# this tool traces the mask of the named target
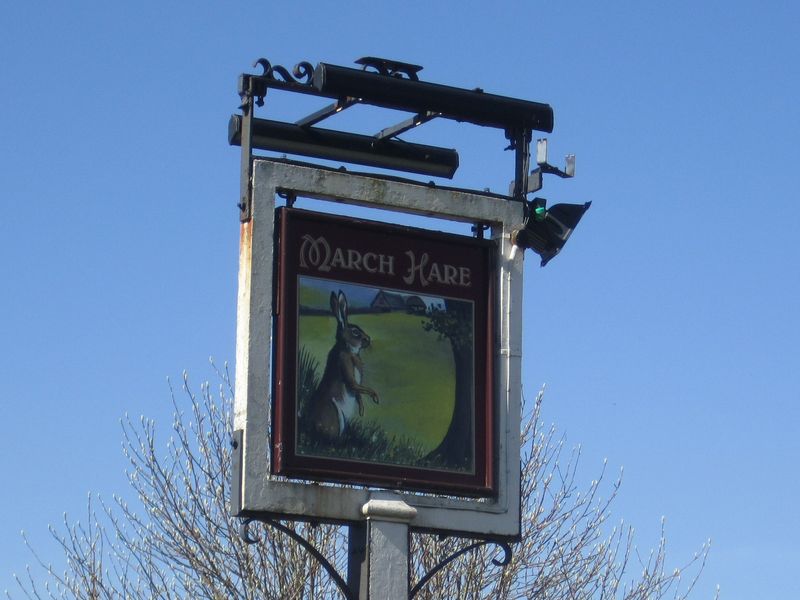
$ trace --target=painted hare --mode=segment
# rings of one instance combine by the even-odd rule
[[[370,345],[370,338],[360,327],[348,322],[348,306],[345,294],[340,290],[337,294],[332,292],[330,298],[331,310],[337,322],[336,340],[328,355],[324,372],[319,385],[311,398],[311,417],[313,426],[316,432],[328,438],[335,438],[343,433],[347,425],[355,416],[357,410],[359,415],[363,415],[364,410],[362,395],[367,394],[376,403],[380,402],[376,391],[362,384],[363,363],[359,352]]]

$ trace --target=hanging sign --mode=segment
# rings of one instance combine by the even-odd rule
[[[278,287],[275,308],[272,456],[273,475],[476,496],[494,494],[493,388],[494,242],[330,215],[284,207],[278,209],[276,250]]]

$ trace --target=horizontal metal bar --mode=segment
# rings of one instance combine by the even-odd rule
[[[295,124],[252,118],[252,148],[314,157],[440,177],[452,178],[459,165],[459,158],[456,150],[391,140],[378,140],[373,137],[313,127],[302,127]],[[229,122],[229,144],[241,145],[242,116],[233,114]]]
[[[239,78],[238,87],[238,91],[240,95],[251,89],[253,96],[265,96],[268,89],[275,89],[303,94],[336,99],[340,96],[333,94],[328,94],[320,91],[308,83],[288,81],[284,81],[259,75],[247,74],[241,74]]]
[[[486,93],[481,90],[470,90],[437,84],[386,76],[377,73],[322,63],[318,63],[312,78],[313,87],[323,94],[337,97],[354,96],[360,98],[363,103],[417,113],[429,111],[441,113],[442,117],[475,124],[500,128],[505,130],[528,129],[551,132],[554,124],[553,109],[549,105]]]
[[[384,129],[374,136],[379,139],[385,139],[397,136],[405,132],[429,121],[439,116],[439,113],[427,111],[427,112],[418,114],[391,127]]]
[[[321,109],[295,122],[296,125],[303,127],[311,126],[358,103],[358,99],[349,97],[347,98],[340,99],[333,103],[324,107]]]

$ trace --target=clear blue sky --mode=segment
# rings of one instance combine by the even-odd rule
[[[612,470],[625,466],[625,481],[614,514],[635,525],[642,550],[657,545],[660,517],[666,516],[671,564],[679,564],[711,537],[713,549],[696,597],[709,599],[718,583],[724,599],[798,598],[798,478],[800,249],[796,173],[799,120],[800,6],[790,2],[472,2],[348,2],[190,3],[30,2],[5,3],[0,12],[0,190],[2,406],[0,453],[5,491],[0,497],[0,589],[13,587],[11,575],[31,560],[18,535],[24,528],[44,556],[57,556],[45,526],[84,515],[87,492],[126,493],[118,419],[126,412],[156,417],[166,426],[171,412],[165,378],[187,369],[195,383],[212,376],[206,360],[233,361],[238,229],[238,150],[226,145],[227,118],[237,108],[236,79],[259,55],[288,67],[301,60],[348,65],[362,55],[384,56],[424,65],[423,79],[550,103],[556,112],[550,157],[575,152],[578,176],[570,182],[547,182],[543,195],[553,202],[594,202],[563,253],[542,270],[531,255],[526,262],[525,386],[528,397],[547,382],[545,418],[556,423],[570,444],[582,443],[587,484],[607,457]],[[446,123],[408,138],[460,149],[462,163],[455,185],[506,191],[513,161],[499,132]],[[271,116],[293,107],[275,95]]]

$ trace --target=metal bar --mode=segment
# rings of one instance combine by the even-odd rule
[[[507,130],[523,128],[551,132],[553,128],[553,108],[546,104],[522,100],[486,93],[479,89],[471,90],[400,78],[384,76],[377,73],[358,70],[324,63],[319,63],[315,69],[312,80],[313,87],[320,93],[337,97],[348,96],[358,96],[363,103],[417,113],[428,111],[441,113],[441,117]]]
[[[556,175],[561,178],[572,178],[574,175],[574,156],[569,155],[567,159],[567,165],[565,170],[562,170],[552,165],[545,163],[540,163],[539,168],[543,173]]]
[[[348,527],[348,551],[347,574],[347,584],[350,591],[353,596],[360,599],[368,598],[368,571],[367,534],[367,521],[351,522]]]
[[[515,200],[524,201],[528,186],[528,172],[530,161],[530,144],[532,137],[532,133],[530,129],[520,129],[509,132],[509,137],[511,138],[512,146],[515,151],[515,174],[514,187],[512,195]]]
[[[414,128],[431,120],[439,116],[439,113],[428,111],[418,114],[393,126],[383,129],[374,137],[381,140],[394,137]]]
[[[320,91],[312,85],[308,83],[292,81],[284,81],[260,75],[247,74],[243,74],[242,77],[250,80],[253,89],[257,96],[266,94],[266,89],[273,89],[335,99],[339,98],[339,95]]]
[[[231,454],[231,479],[230,514],[234,516],[239,515],[242,510],[242,470],[243,440],[244,434],[243,430],[237,430],[233,432],[231,443],[232,447]]]
[[[240,90],[243,102],[241,106],[242,114],[240,118],[240,133],[239,137],[241,149],[240,172],[240,199],[238,204],[240,211],[240,222],[244,223],[250,220],[252,213],[252,123],[254,108],[254,96],[251,79],[241,81],[246,87]],[[259,100],[263,105],[263,94]]]
[[[321,109],[295,122],[296,125],[303,127],[311,126],[353,105],[359,103],[357,98],[348,97],[340,99],[333,103],[324,107]]]
[[[452,178],[459,165],[458,154],[455,150],[390,140],[377,140],[373,137],[318,128],[302,127],[292,124],[262,119],[252,119],[252,147],[261,149],[302,155],[448,178]],[[239,145],[243,139],[245,119],[239,115],[232,115],[229,124],[229,144]]]

